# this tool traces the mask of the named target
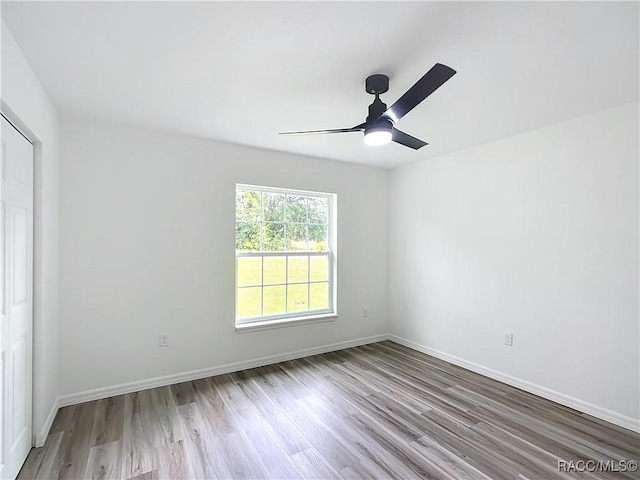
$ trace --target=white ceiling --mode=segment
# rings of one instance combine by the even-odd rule
[[[342,2],[175,3],[171,2],[2,2],[2,16],[62,116],[98,119],[167,130],[239,144],[389,168],[487,142],[639,99],[639,4],[635,2],[531,2]],[[365,146],[359,133],[309,137],[280,137],[278,131],[350,127],[364,121],[372,97],[364,92],[364,79],[375,72],[391,76],[390,91],[381,97],[389,106],[437,61],[451,66],[459,73],[397,124],[400,129],[431,143],[417,152],[393,143],[382,147]]]

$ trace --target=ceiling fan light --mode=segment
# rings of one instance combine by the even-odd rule
[[[375,146],[382,145],[389,143],[392,139],[392,133],[390,129],[386,128],[374,128],[376,127],[368,129],[365,133],[364,138],[365,143],[369,145]]]

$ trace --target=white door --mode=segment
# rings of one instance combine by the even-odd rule
[[[1,132],[1,210],[2,234],[0,238],[1,292],[0,305],[2,326],[0,330],[1,348],[0,357],[2,381],[2,389],[0,415],[1,432],[0,443],[0,479],[15,478],[30,450],[32,441],[31,426],[32,330],[33,228],[33,146],[3,116]]]

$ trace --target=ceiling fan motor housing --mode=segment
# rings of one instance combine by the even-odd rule
[[[364,131],[365,135],[370,132],[375,131],[387,131],[391,132],[393,128],[393,122],[389,119],[385,118],[381,118],[366,127]]]

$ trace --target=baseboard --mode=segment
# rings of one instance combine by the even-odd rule
[[[45,442],[50,430],[56,415],[60,407],[60,399],[61,398],[57,397],[54,402],[46,419],[39,433],[35,434],[35,449],[43,446]]]
[[[619,413],[579,399],[530,382],[446,353],[411,341],[395,335],[388,335],[389,339],[394,342],[453,364],[482,375],[515,387],[603,420],[635,432],[640,432],[640,420]]]
[[[153,388],[219,375],[296,359],[382,341],[390,339],[387,334],[362,338],[315,347],[238,362],[202,369],[190,371],[105,387],[59,396],[59,407],[67,406]]]

